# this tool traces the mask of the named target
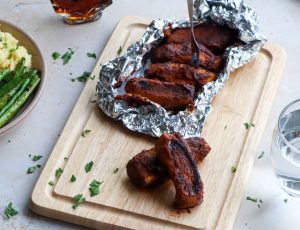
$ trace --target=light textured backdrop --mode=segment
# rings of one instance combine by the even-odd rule
[[[29,117],[18,126],[4,135],[0,136],[0,213],[9,202],[13,200],[13,205],[21,213],[9,221],[0,216],[0,229],[57,229],[61,230],[72,229],[85,229],[77,226],[41,217],[32,213],[28,209],[28,200],[39,173],[27,175],[26,170],[33,164],[27,154],[40,154],[44,156],[40,162],[44,163],[48,157],[83,87],[81,83],[71,82],[70,78],[81,75],[85,71],[91,71],[96,61],[86,57],[86,52],[95,52],[99,56],[118,21],[123,17],[129,15],[134,15],[152,18],[187,18],[187,8],[184,0],[114,0],[113,5],[106,9],[101,19],[93,23],[76,26],[69,26],[63,23],[60,17],[54,13],[49,0],[0,0],[0,18],[11,22],[21,27],[30,33],[40,45],[47,59],[48,75],[48,80],[45,91],[40,101]],[[269,155],[270,151],[271,136],[278,116],[283,107],[291,101],[300,97],[300,0],[273,0],[269,1],[253,0],[249,3],[256,9],[260,19],[262,30],[270,40],[279,44],[285,49],[288,55],[288,61],[270,119],[260,146],[260,151],[265,151],[265,156],[261,159],[256,161],[244,195],[261,198],[264,202],[260,209],[253,203],[244,199],[239,210],[234,229],[275,230],[293,230],[300,229],[300,220],[299,216],[300,204],[290,198],[281,191],[272,172]],[[75,54],[69,64],[63,67],[61,63],[53,63],[51,56],[52,52],[57,51],[63,53],[69,47],[75,48]],[[289,199],[287,203],[282,202],[285,197]]]

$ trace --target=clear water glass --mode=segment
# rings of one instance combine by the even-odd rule
[[[279,117],[278,122],[275,129],[273,134],[271,154],[272,164],[276,175],[280,185],[285,192],[294,197],[300,198],[300,99],[299,99],[292,102],[285,107],[281,113]]]

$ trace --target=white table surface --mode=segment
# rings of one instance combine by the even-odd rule
[[[27,154],[39,154],[44,155],[40,163],[45,163],[64,126],[71,111],[83,87],[83,83],[71,82],[69,78],[80,75],[85,71],[91,71],[96,61],[86,57],[86,52],[95,52],[99,56],[116,25],[121,18],[128,15],[136,15],[151,18],[187,18],[187,10],[184,0],[171,1],[161,0],[115,0],[113,5],[106,9],[101,20],[93,23],[77,26],[71,26],[64,24],[59,16],[55,15],[49,0],[0,0],[0,18],[11,22],[21,27],[30,33],[40,45],[44,53],[48,69],[48,83],[40,101],[29,117],[16,127],[0,137],[0,213],[11,200],[20,214],[9,220],[0,217],[0,229],[84,229],[84,228],[39,216],[29,211],[28,204],[29,198],[40,172],[30,175],[26,174],[27,168],[34,165]],[[300,203],[288,197],[279,187],[271,168],[269,155],[272,131],[278,116],[283,107],[289,102],[300,97],[300,65],[299,61],[300,53],[300,0],[274,0],[270,1],[252,0],[251,5],[256,9],[261,20],[261,28],[270,40],[279,44],[285,49],[288,55],[288,61],[275,103],[258,152],[265,151],[265,156],[261,159],[256,161],[246,188],[245,193],[234,227],[235,230],[242,229],[267,230],[300,229]],[[51,57],[52,52],[56,51],[63,53],[69,47],[75,49],[75,54],[69,64],[64,66],[59,62],[54,62]],[[264,202],[260,209],[253,203],[245,200],[246,196],[260,197]],[[288,198],[288,203],[283,202],[284,198]]]

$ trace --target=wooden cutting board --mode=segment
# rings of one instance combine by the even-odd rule
[[[98,229],[189,229],[231,229],[234,222],[253,163],[258,153],[258,147],[266,125],[279,84],[286,60],[286,56],[283,50],[275,44],[267,43],[252,62],[232,73],[230,79],[223,90],[215,97],[213,102],[214,110],[209,116],[204,127],[203,136],[211,146],[212,150],[208,157],[198,166],[205,185],[205,195],[203,203],[187,212],[179,214],[174,210],[172,205],[175,193],[170,181],[159,187],[148,190],[140,190],[131,184],[126,174],[126,162],[143,149],[153,146],[155,140],[145,135],[129,131],[118,122],[113,121],[102,113],[95,103],[89,102],[95,91],[96,80],[89,80],[86,85],[60,137],[51,154],[33,191],[31,199],[31,209],[35,212],[42,215]],[[117,26],[101,56],[92,74],[98,76],[100,69],[100,65],[116,57],[120,46],[126,48],[141,37],[151,20],[135,17],[126,17]],[[100,187],[101,193],[94,197],[89,197],[89,185],[94,178],[103,182]],[[83,194],[88,200],[75,210],[72,209],[72,197],[78,194]],[[84,167],[89,161],[94,161],[94,166],[90,172],[86,173]],[[59,179],[55,178],[55,172],[60,166],[64,171]],[[82,131],[88,129],[92,131],[83,138]],[[256,125],[245,130],[244,123]],[[72,183],[70,179],[73,174],[77,177],[77,181]],[[55,186],[47,185],[49,181],[55,181]],[[234,174],[231,169],[233,165],[238,169]],[[120,170],[116,173],[112,173],[116,168]]]

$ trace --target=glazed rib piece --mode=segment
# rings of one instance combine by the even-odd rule
[[[211,149],[210,145],[205,141],[205,139],[198,137],[191,137],[193,138],[189,138],[185,139],[188,145],[191,150],[191,155],[193,159],[197,164],[202,161],[203,161],[206,156],[210,153]]]
[[[162,82],[158,80],[155,80],[143,78],[131,78],[125,86],[125,92],[142,97],[148,98],[150,100],[160,105],[169,110],[177,111],[185,109],[189,105],[193,103],[194,93],[195,95],[195,89],[192,85],[176,83]]]
[[[127,174],[131,181],[138,187],[145,188],[153,185],[157,185],[169,178],[166,171],[159,161],[157,155],[155,147],[148,150],[144,150],[131,159],[127,164],[126,168],[127,170]],[[210,152],[211,148],[203,138],[195,137],[193,138],[189,138],[185,139],[187,143],[191,150],[191,155],[194,161],[197,163],[201,162],[207,155]]]
[[[195,206],[199,204],[203,201],[203,184],[200,177],[195,161],[191,158],[191,150],[185,140],[178,134],[168,134],[164,133],[159,139],[155,146],[159,160],[163,166],[167,171],[170,178],[173,182],[175,187],[176,192],[175,201],[175,207],[179,209],[189,208]]]
[[[226,26],[221,26],[216,24],[210,23],[205,23],[198,26],[194,28],[195,36],[197,41],[205,46],[214,53],[218,54],[222,54],[227,47],[232,45],[236,42],[238,38],[238,34],[237,30],[234,30]],[[188,41],[191,41],[191,37],[190,28],[185,28],[172,30],[171,28],[165,31],[165,35],[167,35],[167,43],[180,43]]]
[[[199,68],[195,68],[189,65],[185,64],[173,63],[168,62],[166,63],[159,63],[153,64],[145,71],[145,75],[147,78],[156,79],[163,81],[169,82],[184,83],[188,84],[193,85],[198,88],[207,83],[216,80],[217,74],[200,67]]]
[[[146,150],[144,150],[135,156],[130,160],[129,161],[126,166],[127,174],[130,180],[137,186],[141,188],[145,188],[150,186],[153,185],[158,184],[166,180],[167,178],[167,174],[166,170],[162,167],[157,157],[156,151],[154,147],[153,148]]]
[[[150,56],[152,63],[158,63],[169,62],[185,64],[191,64],[191,42],[185,42],[183,43],[179,43],[163,44],[152,49]],[[223,65],[223,61],[221,56],[217,56],[215,55],[203,45],[199,44],[200,48],[200,53],[199,58],[200,62],[200,66],[211,71],[216,72],[220,71]]]
[[[128,94],[118,95],[114,98],[117,100],[122,100],[126,101],[129,105],[130,106],[134,107],[138,107],[142,105],[149,105],[151,104],[149,100],[147,98],[136,95],[130,94],[130,93]]]

